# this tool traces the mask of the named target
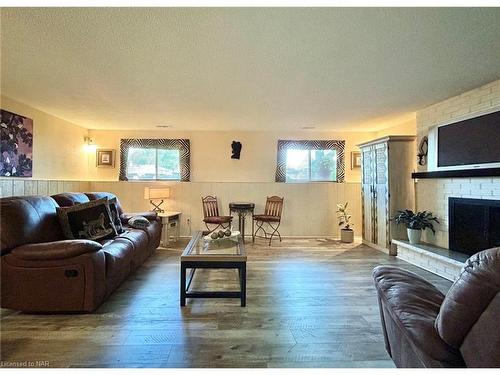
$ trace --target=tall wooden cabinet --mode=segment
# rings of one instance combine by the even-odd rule
[[[395,246],[391,245],[392,239],[406,239],[406,229],[402,226],[397,226],[390,218],[394,217],[398,210],[409,209],[414,210],[415,201],[414,183],[410,176],[415,166],[415,136],[387,136],[358,145],[361,151],[362,159],[362,229],[363,243],[392,255],[396,254]]]

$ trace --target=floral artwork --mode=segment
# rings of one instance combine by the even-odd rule
[[[8,111],[0,110],[1,149],[0,166],[0,176],[7,177],[32,177],[32,159],[33,137],[33,120]]]

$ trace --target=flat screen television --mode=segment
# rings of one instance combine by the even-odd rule
[[[429,170],[445,170],[462,169],[489,168],[500,167],[500,110],[496,109],[496,111],[482,114],[471,118],[464,119],[450,123],[441,124],[431,129],[429,133],[429,153],[428,157],[429,165]]]

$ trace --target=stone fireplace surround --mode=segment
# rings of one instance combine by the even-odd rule
[[[425,210],[433,212],[439,219],[440,224],[436,226],[436,236],[427,230],[422,239],[426,244],[415,247],[404,241],[392,241],[398,248],[398,257],[448,279],[453,280],[458,274],[467,255],[449,250],[449,233],[448,202],[450,197],[478,199],[500,200],[500,177],[456,177],[446,178],[421,178],[415,180],[416,202],[416,210],[421,211]],[[429,129],[436,125],[456,119],[457,121],[465,117],[470,117],[493,109],[500,108],[500,80],[497,80],[450,98],[418,111],[416,115],[417,129],[417,146],[423,137],[428,135]],[[418,166],[416,172],[427,172],[427,166]]]
[[[450,197],[448,201],[449,213],[449,239],[450,249],[443,248],[435,245],[424,243],[413,245],[406,241],[392,240],[397,247],[397,254],[399,258],[453,281],[457,278],[466,259],[479,251],[490,248],[500,246],[500,200],[462,198],[458,197]]]

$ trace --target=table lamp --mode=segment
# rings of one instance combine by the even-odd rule
[[[145,187],[144,192],[144,199],[148,199],[153,207],[153,211],[161,213],[165,211],[161,207],[161,206],[165,199],[170,198],[170,187],[165,187],[157,188]],[[155,203],[154,200],[160,200],[160,203]]]

